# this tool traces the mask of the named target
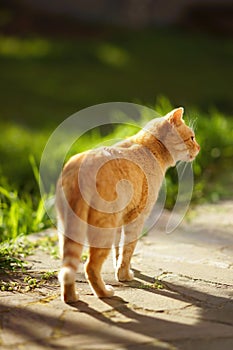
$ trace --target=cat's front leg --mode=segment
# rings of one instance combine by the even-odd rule
[[[117,280],[122,281],[130,281],[134,279],[134,274],[132,270],[130,268],[130,261],[137,243],[137,241],[135,241],[130,243],[129,243],[123,247],[122,251],[122,255],[119,261],[119,266],[117,267],[116,276]]]
[[[122,281],[129,281],[133,280],[134,276],[133,272],[130,268],[130,264],[137,242],[142,230],[143,225],[142,221],[141,223],[134,222],[134,223],[126,225],[124,228],[124,244],[122,248],[121,253],[118,259],[117,267],[116,272],[116,276],[117,280]]]
[[[115,269],[117,269],[119,260],[122,252],[122,242],[121,242],[123,234],[123,227],[121,227],[117,229],[115,235],[113,250],[113,264]]]

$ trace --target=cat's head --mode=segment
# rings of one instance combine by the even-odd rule
[[[193,161],[199,152],[200,151],[200,147],[195,138],[194,131],[190,127],[186,125],[183,119],[183,115],[184,109],[181,107],[173,110],[164,117],[163,125],[162,130],[163,128],[163,141],[175,161],[187,161],[185,162]]]
[[[184,161],[186,162],[193,161],[199,152],[200,151],[200,147],[195,138],[194,131],[190,127],[186,125],[183,119],[183,113],[184,111],[182,107],[173,110],[164,117],[160,118],[156,118],[152,120],[144,127],[144,131],[147,131],[154,136],[166,147],[173,159],[173,166],[178,161]]]

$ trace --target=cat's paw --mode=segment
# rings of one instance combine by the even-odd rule
[[[119,268],[117,272],[117,277],[118,281],[124,282],[125,281],[132,281],[134,278],[134,274],[132,270],[123,268]]]
[[[110,285],[105,285],[105,289],[98,293],[97,296],[100,298],[109,298],[113,296],[114,296],[114,288]]]
[[[61,292],[61,300],[66,303],[70,303],[77,302],[79,300],[79,296],[77,292],[75,291],[75,287],[72,285],[64,285]]]

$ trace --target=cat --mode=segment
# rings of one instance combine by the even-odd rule
[[[101,269],[113,245],[115,254],[116,279],[120,281],[130,281],[135,277],[130,267],[130,262],[138,239],[142,231],[145,220],[150,213],[156,201],[166,170],[178,161],[190,162],[194,160],[200,149],[192,129],[186,125],[183,119],[183,108],[181,107],[169,112],[165,117],[153,119],[135,135],[110,147],[102,147],[75,155],[66,164],[58,181],[56,191],[56,205],[58,217],[58,229],[62,266],[59,276],[61,287],[61,299],[65,302],[73,302],[78,300],[78,294],[75,290],[75,275],[80,261],[85,238],[89,243],[89,256],[85,266],[86,277],[94,294],[99,297],[111,297],[114,293],[112,286],[105,284],[101,276]]]

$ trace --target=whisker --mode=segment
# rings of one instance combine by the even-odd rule
[[[193,130],[191,131],[195,131],[197,124],[197,118],[193,119],[189,121],[189,127]]]

